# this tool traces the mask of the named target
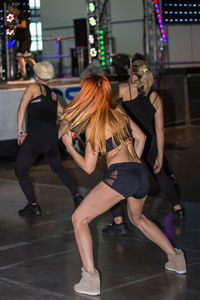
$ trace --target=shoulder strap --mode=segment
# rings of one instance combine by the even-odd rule
[[[156,100],[158,96],[158,94],[157,94],[152,103],[153,105]]]
[[[42,93],[42,89],[40,84],[38,84],[40,89],[41,95]]]
[[[130,101],[132,99],[131,88],[129,82],[128,84],[130,97]]]
[[[51,89],[46,85],[42,85],[44,86],[46,91],[46,95],[47,97],[51,97]]]

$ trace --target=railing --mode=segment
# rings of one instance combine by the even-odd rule
[[[43,55],[37,56],[37,54],[35,58],[36,60],[45,59],[57,59],[57,64],[58,76],[63,76],[63,58],[69,58],[71,57],[70,53],[66,54],[62,54],[62,41],[65,40],[73,40],[74,38],[74,36],[70,36],[68,37],[49,38],[42,38],[43,42],[55,41],[56,55],[44,56]]]

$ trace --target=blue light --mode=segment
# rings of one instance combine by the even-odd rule
[[[194,19],[189,19],[190,22],[194,21],[192,20]]]
[[[180,10],[179,14],[183,14],[182,10],[181,12]]]
[[[8,48],[12,48],[15,44],[15,41],[13,40],[9,40],[8,43]]]
[[[173,13],[178,14],[178,12],[176,11]]]
[[[189,12],[185,11],[184,14],[187,14]]]
[[[185,19],[185,22],[189,21],[187,20],[189,19]]]
[[[178,19],[175,19],[175,22],[178,22]]]

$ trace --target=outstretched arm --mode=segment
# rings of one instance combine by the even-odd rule
[[[93,151],[89,142],[86,142],[85,156],[84,157],[75,150],[72,143],[73,139],[73,134],[70,130],[69,132],[65,134],[62,136],[62,140],[67,150],[76,162],[86,173],[91,174],[95,170],[98,157],[98,151],[95,152]],[[89,132],[88,127],[86,130],[86,141],[88,140]]]

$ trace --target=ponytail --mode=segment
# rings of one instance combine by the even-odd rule
[[[145,95],[147,95],[152,86],[154,81],[152,72],[150,70],[148,65],[146,61],[141,60],[137,60],[132,64],[131,69],[132,73],[137,76],[137,80],[134,82],[134,86],[138,89]]]

